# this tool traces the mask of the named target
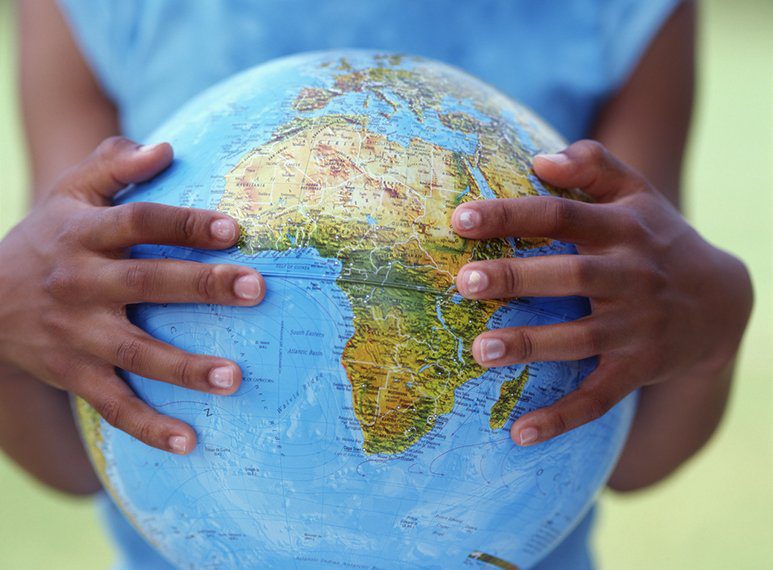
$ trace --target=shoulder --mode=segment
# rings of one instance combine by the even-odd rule
[[[596,0],[599,32],[600,50],[610,87],[612,91],[618,90],[629,78],[652,42],[666,22],[679,5],[685,3],[681,0]]]
[[[97,77],[83,55],[54,0],[20,3],[18,40],[19,44],[20,86],[24,125],[28,146],[33,185],[39,190],[46,188],[67,168],[83,159],[102,139],[115,133],[117,129],[115,109]]]
[[[116,85],[120,80],[120,75],[126,59],[130,56],[130,48],[140,6],[135,2],[113,2],[109,0],[54,0],[85,60],[92,69],[108,95],[115,99],[117,92]]]

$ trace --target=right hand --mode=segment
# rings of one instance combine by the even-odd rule
[[[261,301],[266,291],[262,277],[252,269],[226,264],[219,265],[169,260],[137,260],[128,258],[129,247],[138,244],[162,244],[222,250],[235,244],[240,233],[236,221],[218,212],[144,203],[111,206],[111,198],[127,185],[148,180],[166,168],[172,162],[172,148],[166,143],[143,148],[125,138],[106,139],[88,158],[67,172],[33,210],[0,243],[0,363],[12,364],[52,386],[78,395],[94,407],[107,422],[153,447],[180,454],[189,453],[196,445],[195,431],[183,422],[156,412],[135,395],[131,388],[116,373],[117,367],[145,377],[223,396],[234,392],[242,382],[238,364],[219,357],[191,354],[155,339],[129,322],[125,306],[136,303],[203,303],[252,307]]]

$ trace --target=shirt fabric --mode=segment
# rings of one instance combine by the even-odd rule
[[[423,56],[458,66],[536,111],[570,141],[588,136],[600,107],[625,83],[651,41],[680,0],[465,0],[284,0],[121,0],[58,0],[75,39],[103,89],[116,103],[124,134],[143,143],[158,125],[190,98],[207,87],[242,70],[275,58],[305,51],[346,48],[368,48]],[[118,548],[121,568],[150,570],[172,568],[141,538],[106,496],[100,499],[108,526]],[[546,558],[536,566],[536,570],[590,570],[593,566],[588,544],[592,513]]]

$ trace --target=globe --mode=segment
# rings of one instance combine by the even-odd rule
[[[576,195],[543,186],[529,168],[533,154],[560,150],[566,143],[536,116],[487,85],[454,68],[416,57],[358,51],[304,54],[270,62],[240,74],[194,98],[149,139],[171,141],[177,156],[171,168],[153,181],[127,190],[118,202],[140,201],[216,209],[237,218],[243,232],[236,248],[217,252],[148,245],[134,248],[132,256],[252,266],[266,278],[267,295],[261,306],[246,308],[198,305],[138,305],[131,309],[131,320],[155,337],[189,351],[234,359],[243,369],[243,384],[234,396],[215,396],[127,374],[123,377],[153,408],[192,424],[200,443],[190,456],[175,456],[149,447],[108,425],[82,401],[77,404],[78,421],[91,458],[106,490],[130,522],[169,561],[181,568],[527,568],[546,556],[587,514],[615,463],[630,424],[635,402],[628,398],[600,419],[545,443],[523,449],[512,442],[507,431],[514,419],[570,393],[594,367],[594,361],[544,362],[484,369],[470,355],[473,338],[490,328],[559,323],[588,315],[589,303],[583,298],[524,298],[501,301],[468,301],[455,292],[454,275],[470,260],[576,253],[573,245],[545,239],[464,240],[451,231],[450,218],[455,206],[473,200],[555,194],[571,200]]]

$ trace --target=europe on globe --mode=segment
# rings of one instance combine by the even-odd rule
[[[513,444],[507,431],[515,417],[549,404],[576,388],[594,366],[593,361],[536,363],[484,370],[469,352],[474,337],[490,328],[558,323],[586,316],[589,302],[580,298],[524,298],[507,301],[469,301],[456,294],[453,277],[469,260],[575,253],[573,245],[540,239],[463,240],[451,230],[450,215],[459,204],[473,200],[555,194],[531,174],[532,156],[562,149],[565,143],[536,116],[485,84],[447,65],[414,57],[358,51],[303,54],[264,64],[215,86],[184,107],[150,138],[172,143],[177,159],[161,177],[123,193],[120,202],[142,201],[220,210],[238,220],[243,232],[237,247],[217,252],[162,246],[137,246],[133,256],[252,266],[266,278],[266,301],[252,308],[196,305],[138,305],[130,318],[153,336],[186,350],[233,359],[243,368],[243,384],[234,396],[215,396],[125,374],[137,394],[156,409],[193,425],[200,443],[190,456],[175,456],[149,447],[108,425],[81,400],[76,404],[81,431],[100,479],[125,516],[163,556],[180,568],[529,568],[545,556],[587,513],[617,459],[631,420],[634,403],[628,398],[600,419],[543,444],[522,448]]]

